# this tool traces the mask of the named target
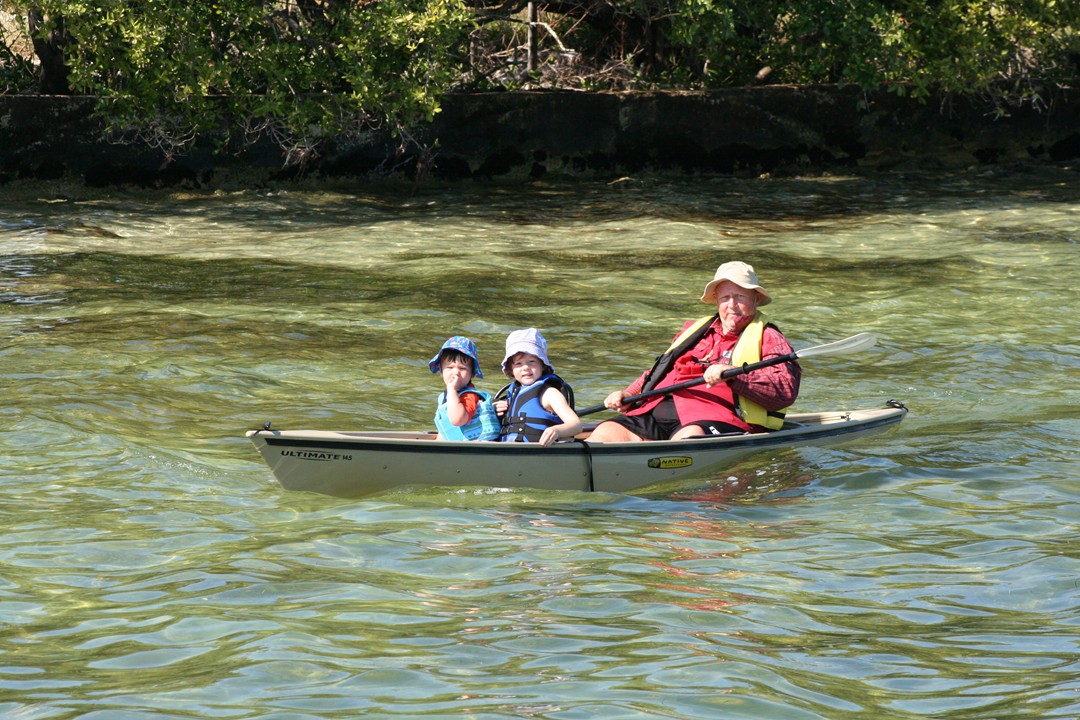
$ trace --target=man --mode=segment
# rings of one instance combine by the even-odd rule
[[[772,299],[760,284],[753,266],[736,260],[721,265],[701,296],[702,302],[716,305],[717,314],[686,323],[671,345],[652,367],[625,389],[609,394],[603,405],[624,414],[598,424],[588,442],[624,442],[650,440],[680,439],[737,432],[761,432],[782,427],[784,410],[796,401],[802,372],[795,360],[723,380],[722,373],[729,368],[794,352],[782,333],[758,310]],[[625,405],[623,398],[702,377],[703,384],[648,398],[636,406]]]

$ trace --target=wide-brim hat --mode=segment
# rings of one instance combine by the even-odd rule
[[[549,373],[554,374],[554,370],[548,358],[547,349],[547,342],[540,332],[534,328],[521,329],[510,333],[506,341],[506,350],[502,365],[503,372],[508,377],[513,378],[513,374],[509,366],[510,359],[515,355],[522,352],[531,354],[539,358]]]
[[[463,336],[454,336],[447,339],[428,365],[432,373],[436,373],[440,372],[441,359],[444,352],[448,350],[455,350],[464,354],[473,360],[473,373],[475,377],[481,379],[484,377],[479,364],[477,345],[470,339]]]
[[[758,306],[768,305],[772,299],[768,292],[760,285],[758,277],[753,267],[746,263],[739,261],[732,261],[723,264],[718,267],[711,282],[707,284],[701,298],[702,302],[712,304],[716,303],[716,286],[725,281],[730,281],[746,289],[755,290],[759,296]]]

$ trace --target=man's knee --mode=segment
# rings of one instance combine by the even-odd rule
[[[614,422],[606,421],[597,425],[587,440],[590,442],[625,442],[639,440],[642,439],[623,426]]]
[[[694,437],[700,437],[706,434],[704,429],[696,425],[689,425],[681,428],[672,435],[670,439],[673,440],[679,440]]]

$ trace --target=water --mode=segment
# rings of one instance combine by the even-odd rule
[[[0,514],[0,717],[39,719],[448,717],[452,718],[1080,718],[1077,416],[1080,192],[1071,168],[1020,169],[942,177],[645,180],[504,187],[471,184],[374,191],[352,187],[210,194],[112,193],[53,187],[7,187],[0,205]],[[800,411],[877,406],[894,397],[913,410],[898,430],[850,446],[785,452],[742,463],[712,482],[626,495],[415,487],[355,501],[282,491],[242,435],[257,425],[323,429],[428,427],[438,386],[425,364],[448,334],[466,333],[479,341],[486,389],[497,389],[502,340],[514,328],[536,325],[547,334],[556,370],[573,382],[580,405],[592,405],[639,373],[686,319],[708,310],[696,300],[718,263],[735,257],[754,263],[775,300],[769,310],[797,348],[873,331],[879,346],[854,356],[807,359]]]

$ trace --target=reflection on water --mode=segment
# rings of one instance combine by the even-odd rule
[[[414,194],[343,187],[198,196],[15,188],[0,203],[0,413],[1,611],[0,714],[13,717],[495,717],[862,718],[871,717],[1060,718],[1080,716],[1077,680],[1078,563],[1072,547],[1078,521],[1076,292],[1080,205],[1073,169],[1050,169],[937,178],[693,179],[519,186],[423,186]],[[503,339],[510,330],[535,324],[549,337],[553,362],[587,406],[635,376],[665,346],[681,321],[706,310],[696,299],[717,264],[735,256],[755,263],[774,299],[769,313],[799,348],[873,331],[878,347],[859,355],[807,359],[799,411],[875,406],[897,397],[914,411],[896,432],[848,446],[783,453],[738,464],[707,484],[657,487],[639,497],[475,488],[407,488],[359,501],[280,491],[242,434],[270,418],[278,428],[427,428],[438,389],[425,363],[447,334],[477,338],[488,389],[497,389]]]

